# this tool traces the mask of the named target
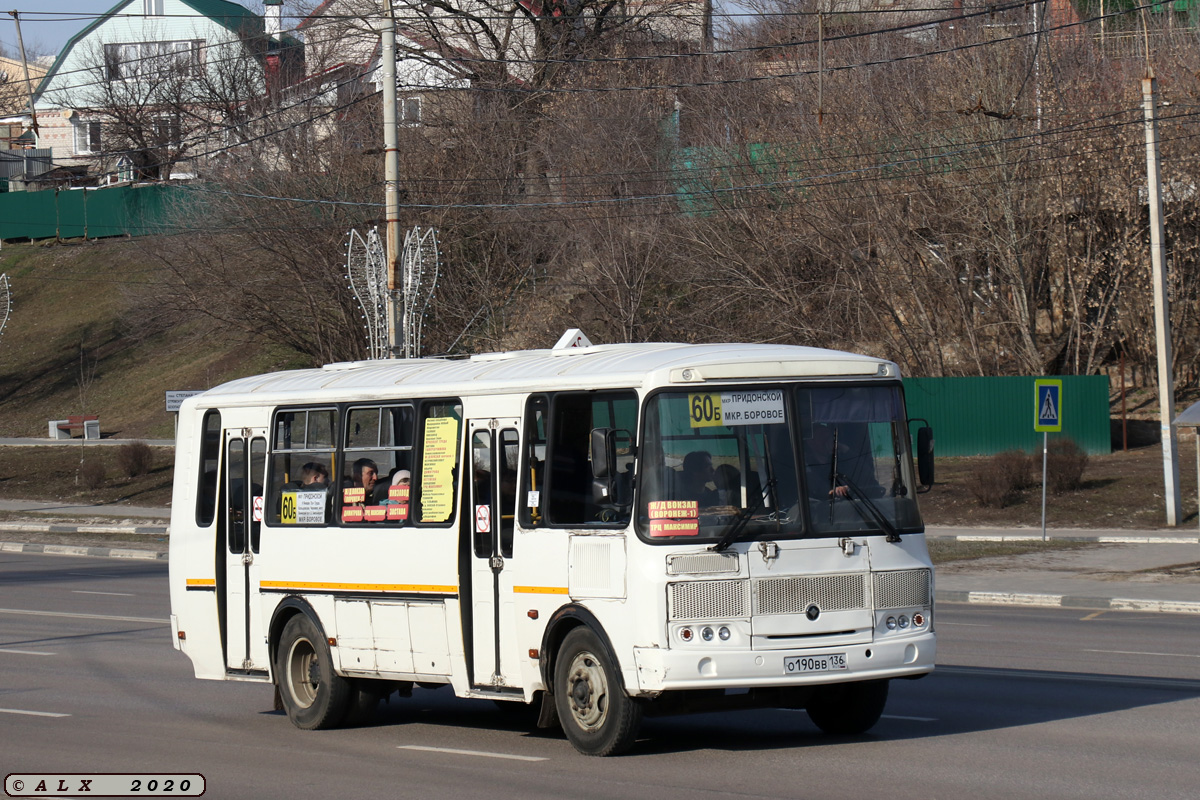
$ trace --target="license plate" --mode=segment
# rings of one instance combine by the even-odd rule
[[[836,653],[816,656],[807,656],[785,657],[784,662],[785,674],[795,674],[835,671],[847,669],[846,653]]]

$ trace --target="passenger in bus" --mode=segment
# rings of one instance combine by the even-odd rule
[[[354,461],[351,478],[353,482],[351,486],[364,488],[369,496],[378,481],[378,466],[374,460],[367,458],[361,458]]]
[[[721,464],[715,468],[713,481],[716,487],[719,505],[741,507],[741,475],[739,470],[731,464]]]
[[[397,468],[393,469],[388,480],[378,482],[374,488],[374,496],[376,504],[383,505],[392,504],[399,501],[394,501],[390,499],[389,490],[391,486],[403,486],[408,487],[411,483],[411,471]]]
[[[692,451],[684,457],[679,483],[679,499],[697,501],[700,508],[710,507],[718,504],[718,494],[714,488],[709,488],[715,474],[711,453],[705,451]]]
[[[329,471],[327,466],[318,462],[308,462],[302,467],[297,487],[303,490],[324,490],[328,488],[329,482]]]

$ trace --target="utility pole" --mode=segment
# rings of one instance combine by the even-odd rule
[[[1164,229],[1162,215],[1160,164],[1157,148],[1158,141],[1156,120],[1157,86],[1152,70],[1148,69],[1147,76],[1142,81],[1145,138],[1146,142],[1148,200],[1150,223],[1150,242],[1157,356],[1161,435],[1162,440],[1166,507],[1166,524],[1171,527],[1177,526],[1180,519],[1181,496],[1177,433],[1173,424],[1174,405],[1171,340],[1168,296],[1164,259]]]
[[[31,117],[31,126],[36,136],[40,136],[34,105],[31,82],[28,69],[28,64],[21,31],[18,11],[14,10],[9,12],[15,22],[20,53],[22,61],[24,76],[26,84]]]
[[[398,302],[399,288],[402,282],[399,275],[400,248],[398,183],[399,175],[397,88],[396,83],[396,27],[392,0],[385,0],[385,19],[381,25],[382,39],[381,57],[382,61],[383,127],[385,151],[385,205],[386,235],[385,250],[387,269],[387,305],[389,353],[392,358],[407,357],[407,353],[401,353],[401,332],[407,321],[398,319],[402,303]]]

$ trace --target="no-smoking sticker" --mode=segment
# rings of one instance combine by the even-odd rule
[[[475,511],[475,518],[476,532],[481,533],[490,533],[490,506],[486,505],[477,505]]]
[[[253,521],[260,522],[263,520],[264,512],[264,496],[256,496],[253,498],[252,515]]]

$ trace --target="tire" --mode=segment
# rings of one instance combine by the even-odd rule
[[[643,714],[643,703],[626,695],[620,674],[599,637],[588,627],[577,627],[568,634],[559,649],[554,672],[554,695],[557,713],[561,726],[572,745],[582,754],[593,756],[617,755],[629,749],[636,740]]]
[[[288,621],[283,630],[277,650],[276,676],[283,705],[292,723],[302,729],[309,730],[333,728],[342,723],[356,692],[350,681],[334,674],[330,650],[317,627],[305,614],[297,614]]]
[[[807,712],[810,718],[823,732],[833,735],[860,735],[871,729],[877,722],[882,714],[887,701],[889,680],[879,680],[828,685],[816,690],[807,705]]]
[[[350,698],[347,711],[343,721],[343,725],[354,726],[368,726],[374,722],[379,705],[395,689],[383,681],[364,679],[359,679],[351,682]]]

